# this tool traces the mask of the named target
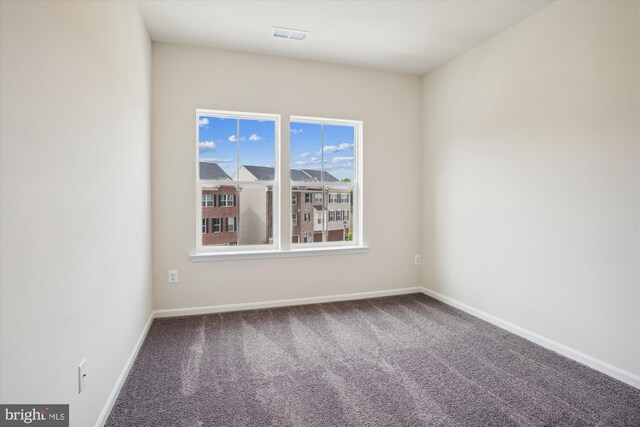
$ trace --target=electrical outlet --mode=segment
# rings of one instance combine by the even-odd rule
[[[171,283],[178,283],[178,271],[176,270],[169,270],[168,273],[168,282]]]
[[[420,254],[416,254],[415,256],[414,254],[414,264],[417,265],[421,265],[422,263],[422,258]]]
[[[87,380],[86,363],[86,359],[83,359],[80,363],[78,367],[78,393],[81,393],[86,386]]]

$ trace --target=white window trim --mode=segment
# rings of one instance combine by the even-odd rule
[[[358,254],[369,253],[369,246],[355,246],[351,245],[345,246],[340,246],[334,245],[326,247],[316,247],[317,243],[305,243],[303,248],[292,249],[287,251],[273,250],[267,251],[263,250],[257,251],[243,251],[220,253],[202,253],[190,255],[191,262],[207,262],[218,261],[241,260],[299,257],[339,255]]]
[[[280,209],[274,209],[273,226],[273,244],[224,246],[214,245],[203,245],[200,225],[202,217],[202,208],[198,195],[202,195],[202,188],[220,186],[241,186],[246,185],[267,186],[271,185],[273,190],[273,206],[280,206],[281,188],[280,184],[281,170],[281,128],[281,116],[277,114],[254,113],[201,109],[196,109],[194,122],[195,130],[195,158],[196,218],[195,253],[189,256],[192,258],[198,255],[209,255],[214,256],[231,252],[247,252],[280,250],[280,234],[281,214]],[[271,120],[275,125],[275,148],[275,158],[274,181],[253,181],[249,182],[213,180],[200,180],[199,169],[199,134],[200,128],[198,124],[199,117],[203,116],[232,119]],[[222,233],[227,231],[223,220]],[[237,223],[235,227],[237,233]]]
[[[298,243],[291,243],[291,231],[281,230],[283,216],[291,223],[291,216],[286,214],[291,212],[291,188],[296,185],[288,180],[283,184],[282,159],[288,160],[288,156],[282,156],[283,143],[281,137],[281,116],[277,114],[269,114],[197,109],[195,118],[196,142],[195,168],[196,172],[196,195],[201,195],[202,186],[199,177],[199,167],[198,150],[199,132],[198,119],[201,114],[225,118],[253,119],[263,118],[275,121],[275,176],[272,182],[259,181],[248,183],[229,181],[206,182],[207,184],[224,185],[271,185],[273,189],[273,244],[269,245],[223,246],[203,247],[201,230],[202,208],[200,198],[194,196],[196,208],[196,252],[190,255],[191,262],[201,262],[231,260],[311,256],[355,254],[367,253],[369,249],[364,240],[363,193],[363,121],[308,117],[304,116],[290,116],[285,125],[292,123],[317,123],[355,126],[354,143],[354,155],[356,168],[353,182],[344,184],[350,184],[352,189],[353,209],[350,216],[353,241]],[[319,185],[340,186],[341,183],[318,183]],[[286,213],[275,207],[289,206]],[[283,193],[281,188],[288,185],[287,191]],[[282,244],[281,238],[290,240]],[[285,143],[287,151],[290,147]],[[302,234],[298,239],[302,241]],[[308,182],[303,184],[309,186]]]

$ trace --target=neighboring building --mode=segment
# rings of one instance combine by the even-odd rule
[[[239,244],[269,244],[273,243],[273,220],[272,197],[272,185],[256,186],[248,186],[246,185],[242,187],[241,194],[242,203],[240,209],[240,217],[242,221],[242,225],[239,232]],[[241,166],[238,175],[238,181],[272,181],[274,178],[274,168],[255,166]]]
[[[227,186],[223,185],[215,188],[205,188],[202,192],[202,245],[234,245],[238,244],[238,193],[235,186],[231,185]],[[200,162],[200,180],[218,180],[231,181],[231,179],[222,169],[217,163]]]
[[[328,172],[324,172],[324,183],[320,185],[321,171],[302,169],[291,169],[291,182],[309,182],[310,186],[297,186],[292,188],[292,243],[306,243],[328,241],[339,241],[346,240],[351,230],[351,192],[336,188],[323,189],[330,182],[340,181]],[[240,229],[242,242],[243,229],[248,228],[252,233],[265,231],[267,240],[271,241],[273,235],[272,226],[272,189],[269,187],[246,193],[246,187],[242,193],[242,206],[240,214],[242,219],[245,206],[250,205],[252,211],[251,224],[247,224],[247,220],[243,219],[243,225]],[[258,166],[242,166],[238,175],[240,181],[274,181],[274,168]],[[323,229],[326,222],[326,230]]]

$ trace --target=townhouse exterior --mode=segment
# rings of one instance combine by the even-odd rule
[[[351,192],[339,187],[331,187],[330,182],[340,182],[337,178],[327,172],[305,169],[291,169],[291,182],[298,184],[292,187],[292,215],[291,219],[292,227],[292,243],[305,243],[349,240],[352,222],[351,213]],[[248,202],[253,206],[252,210],[262,212],[261,207],[265,209],[266,215],[258,215],[256,223],[250,225],[253,230],[265,229],[267,241],[271,242],[273,234],[272,206],[273,194],[271,188],[267,188],[245,195],[243,188],[242,201],[242,207]],[[272,181],[274,177],[274,168],[268,167],[246,165],[241,167],[238,176],[240,181]],[[243,226],[240,231],[247,226],[243,219]],[[321,177],[325,178],[321,184]]]
[[[202,194],[202,245],[238,245],[238,193],[235,186],[231,185],[227,186],[223,185],[218,187],[208,188],[203,189]],[[200,179],[205,180],[214,180],[231,181],[231,178],[222,169],[217,163],[200,162]]]

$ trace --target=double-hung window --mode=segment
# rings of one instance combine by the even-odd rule
[[[362,246],[362,122],[345,120],[290,116],[289,136],[290,181],[283,183],[282,158],[280,132],[280,116],[276,114],[246,113],[198,109],[196,113],[196,149],[197,232],[196,247],[198,253],[215,255],[219,252],[248,251],[253,254],[263,251],[274,252],[294,251],[312,246]],[[283,203],[292,212],[282,212]]]
[[[314,238],[302,239],[302,244],[293,239],[292,248],[312,243],[322,246],[333,246],[361,244],[362,231],[360,222],[362,173],[361,157],[362,141],[362,123],[354,121],[312,118],[308,117],[291,117],[290,124],[291,193],[305,191],[305,202],[310,202],[313,193],[313,212],[314,220],[308,231]]]
[[[196,174],[197,190],[202,196],[202,205],[196,212],[203,217],[203,208],[208,208],[207,216],[215,216],[211,231],[222,234],[215,236],[201,234],[197,240],[197,248],[199,252],[235,251],[249,248],[253,250],[278,248],[279,221],[271,221],[275,206],[279,208],[278,164],[279,130],[280,120],[278,115],[268,114],[239,113],[205,110],[196,110],[197,147]]]
[[[219,197],[220,203],[219,201],[219,206],[222,207],[234,207],[235,205],[235,195],[231,194],[221,194]]]
[[[214,195],[212,194],[202,194],[202,207],[213,207],[214,205]]]
[[[236,231],[235,224],[236,222],[235,217],[228,217],[227,220],[227,232],[232,232]]]
[[[222,218],[212,218],[212,228],[214,233],[218,233],[222,232]]]

